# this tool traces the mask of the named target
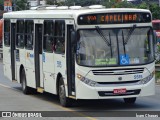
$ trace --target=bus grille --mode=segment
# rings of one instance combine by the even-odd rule
[[[118,94],[114,94],[113,91],[100,91],[98,92],[99,96],[103,97],[108,96],[121,96],[132,95],[136,95],[140,94],[140,91],[142,90],[138,89],[136,90],[127,90],[126,93]]]
[[[96,70],[92,70],[93,74],[96,75],[121,75],[132,74],[136,74],[143,73],[144,69],[145,68],[128,68],[124,69],[106,69]]]
[[[116,85],[120,84],[124,84],[122,85],[127,84],[134,84],[139,82],[141,80],[135,80],[131,81],[125,81],[111,82],[97,82],[98,84],[107,85],[113,85],[118,84]]]

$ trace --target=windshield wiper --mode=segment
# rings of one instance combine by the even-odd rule
[[[122,35],[123,45],[124,53],[126,56],[126,50],[125,45],[124,36],[123,29],[122,31]]]
[[[110,46],[111,55],[111,59],[113,56],[111,43],[110,31],[109,34],[109,40],[105,37],[99,27],[100,26],[95,26],[96,29],[99,34],[108,46]],[[110,40],[110,44],[109,42]]]
[[[108,40],[103,34],[99,27],[100,26],[95,26],[96,29],[99,34],[106,43],[109,47],[111,45]]]
[[[109,34],[110,45],[111,57],[112,58],[113,57],[112,48],[111,40],[110,31]]]
[[[128,42],[128,41],[130,38],[133,32],[136,27],[136,25],[133,25],[133,26],[128,33],[128,34],[125,40],[124,41],[125,46]]]

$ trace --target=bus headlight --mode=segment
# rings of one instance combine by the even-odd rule
[[[144,78],[140,81],[140,84],[145,84],[149,82],[153,77],[155,73],[156,72],[152,72],[150,75]]]
[[[79,74],[77,74],[77,78],[86,84],[93,87],[96,86],[97,82],[96,82],[85,77]]]

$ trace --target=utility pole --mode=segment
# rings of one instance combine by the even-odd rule
[[[40,4],[40,0],[37,0],[37,6],[41,5]]]

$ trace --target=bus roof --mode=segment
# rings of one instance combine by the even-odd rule
[[[39,19],[44,18],[73,18],[78,16],[82,14],[100,13],[104,13],[119,12],[149,12],[150,14],[150,11],[145,9],[141,9],[125,8],[111,8],[107,9],[81,9],[75,10],[71,9],[59,10],[61,9],[49,10],[45,10],[47,9],[41,10],[42,9],[36,10],[32,10],[18,11],[5,13],[3,16],[3,18],[20,19],[21,18],[35,18]]]

